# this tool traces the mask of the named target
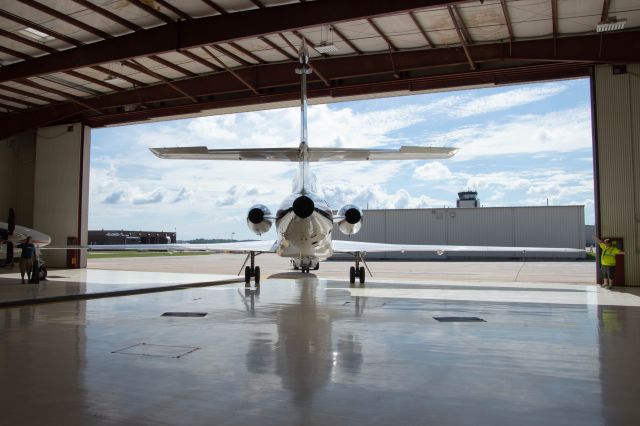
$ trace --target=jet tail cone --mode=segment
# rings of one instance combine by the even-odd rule
[[[315,209],[315,205],[313,201],[308,197],[303,195],[297,198],[294,202],[292,207],[295,214],[299,217],[304,219],[312,215]]]

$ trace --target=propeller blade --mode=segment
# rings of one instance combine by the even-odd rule
[[[9,208],[8,219],[7,218],[9,236],[10,235],[12,235],[15,229],[15,212],[13,208]]]

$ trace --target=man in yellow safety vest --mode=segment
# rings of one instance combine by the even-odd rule
[[[612,286],[615,272],[616,260],[616,255],[620,254],[624,255],[624,252],[612,245],[611,240],[609,239],[601,240],[594,235],[593,238],[597,242],[601,249],[601,270],[603,278],[603,282],[602,287],[610,289]]]

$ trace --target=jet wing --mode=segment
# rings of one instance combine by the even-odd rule
[[[364,242],[337,240],[332,240],[334,252],[339,253],[368,252],[434,252],[439,254],[443,254],[447,252],[511,252],[515,253],[538,252],[569,253],[585,252],[581,249],[567,248],[537,247],[517,247],[495,246],[468,246],[446,245],[421,245],[391,244]]]
[[[455,148],[444,147],[402,146],[398,149],[360,149],[338,148],[309,148],[309,161],[313,162],[326,161],[349,161],[382,160],[419,160],[446,159],[452,157],[459,150]]]
[[[450,158],[457,152],[457,148],[438,147],[402,146],[398,149],[362,149],[340,148],[308,148],[308,161],[312,162],[327,161],[352,161],[375,160],[414,160],[443,159]],[[214,149],[209,149],[203,145],[195,147],[157,148],[150,148],[151,152],[160,158],[167,159],[223,160],[268,161],[286,161],[297,162],[302,159],[302,154],[299,148]]]
[[[184,159],[207,160],[223,160],[270,161],[288,161],[297,162],[300,160],[298,148],[268,148],[264,149],[260,148],[252,149],[209,149],[204,146],[198,146],[194,147],[156,148],[150,148],[151,152],[161,159]]]
[[[92,251],[121,251],[125,250],[138,251],[197,251],[220,252],[231,251],[240,253],[257,252],[275,252],[276,240],[261,241],[250,241],[226,243],[198,244],[181,243],[171,244],[134,244],[112,245],[90,245],[85,247]]]

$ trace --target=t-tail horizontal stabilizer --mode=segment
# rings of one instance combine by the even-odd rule
[[[457,152],[457,148],[442,147],[402,146],[398,149],[368,149],[346,148],[307,148],[307,161],[311,162],[330,161],[355,161],[378,160],[422,160],[445,159],[452,157]],[[219,160],[270,161],[288,161],[297,162],[302,160],[302,151],[298,148],[210,149],[203,146],[197,147],[155,148],[149,148],[157,157],[165,159]]]

